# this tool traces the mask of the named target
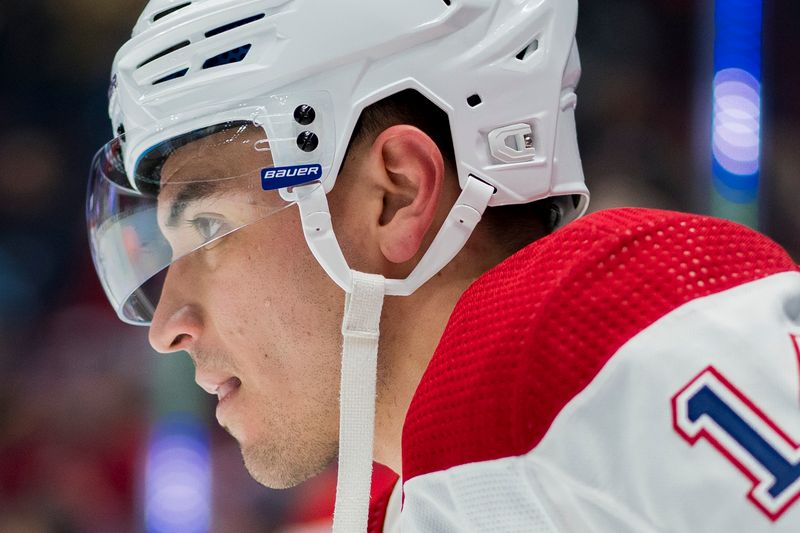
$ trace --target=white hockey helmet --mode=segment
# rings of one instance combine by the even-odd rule
[[[122,321],[146,325],[152,317],[160,291],[156,275],[178,259],[232,232],[297,202],[309,248],[332,279],[349,294],[348,307],[364,305],[378,311],[383,294],[409,295],[446,265],[463,247],[487,206],[527,203],[553,196],[576,198],[571,215],[582,215],[588,200],[576,139],[574,112],[580,64],[575,38],[578,0],[406,0],[402,2],[342,0],[151,0],[114,62],[110,92],[110,112],[116,137],[99,152],[92,166],[87,211],[94,262],[107,294]],[[354,294],[359,277],[350,270],[333,232],[325,193],[333,188],[359,115],[367,106],[406,89],[415,89],[448,115],[462,194],[420,263],[406,280],[384,280],[378,298]],[[195,202],[235,202],[243,214],[236,222],[198,219],[177,223]],[[346,381],[343,374],[341,417],[350,418],[354,404],[345,407]],[[361,365],[374,382],[374,365]],[[344,325],[346,358],[349,326]],[[371,453],[371,441],[358,444]],[[363,487],[354,489],[363,504]],[[369,390],[357,401],[369,402]],[[368,344],[377,348],[377,335]]]

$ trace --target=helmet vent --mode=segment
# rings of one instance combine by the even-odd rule
[[[168,75],[153,82],[152,85],[156,85],[180,78],[184,76],[188,73],[189,69],[186,68]]]
[[[479,106],[482,102],[482,98],[478,94],[474,94],[467,98],[467,102],[469,106],[474,108],[475,107]]]
[[[451,4],[451,0],[443,0],[445,4],[445,5],[450,6]]]
[[[539,42],[538,38],[532,41],[522,50],[516,55],[516,58],[521,61],[523,61],[527,59],[535,53],[539,48]]]
[[[262,13],[239,20],[219,27],[211,30],[205,33],[205,37],[209,38],[214,36],[234,29],[251,23],[264,18],[266,14]]]
[[[243,46],[233,49],[210,58],[205,61],[201,69],[207,69],[234,63],[240,62],[244,60],[252,46],[251,43]]]
[[[190,45],[190,41],[186,40],[162,51],[151,57],[138,65],[137,69],[141,68],[146,65],[173,52]]]
[[[152,22],[155,22],[179,10],[189,6],[193,2],[187,2],[180,4],[167,9],[156,14],[152,18]]]

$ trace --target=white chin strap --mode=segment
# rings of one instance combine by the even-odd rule
[[[353,533],[366,531],[367,527],[372,469],[379,326],[385,291],[385,279],[381,276],[352,271],[352,292],[346,295],[345,310],[342,326],[343,344],[341,374],[340,405],[339,466],[333,528],[334,533]]]
[[[381,276],[359,273],[349,268],[334,233],[324,187],[296,188],[305,238],[313,254],[327,273],[347,294],[342,328],[343,342],[340,397],[339,466],[333,533],[357,533],[367,531],[373,452],[379,322],[385,295],[409,296],[451,261],[464,246],[481,218],[496,189],[471,175],[462,192],[427,252],[406,280],[386,280]]]
[[[453,259],[464,246],[481,218],[495,191],[494,187],[470,175],[461,193],[427,252],[409,276],[403,280],[386,279],[386,295],[407,296],[412,294]],[[313,185],[304,187],[296,187],[297,201],[300,210],[305,237],[309,247],[319,263],[333,281],[347,293],[351,292],[352,279],[351,272],[334,233],[326,195],[323,187]]]

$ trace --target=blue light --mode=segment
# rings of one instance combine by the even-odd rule
[[[147,533],[170,533],[178,531],[188,533],[204,533],[209,530],[211,481],[208,438],[202,423],[190,414],[176,414],[156,426],[150,441],[147,460],[145,486],[145,520]]]
[[[712,140],[714,189],[723,200],[735,204],[753,204],[757,201],[760,177],[762,88],[761,84],[762,24],[763,0],[716,0],[715,24],[716,28],[714,65],[715,71],[714,79]]]

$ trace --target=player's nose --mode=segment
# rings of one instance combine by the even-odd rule
[[[175,270],[173,265],[167,274],[158,304],[153,317],[149,332],[149,341],[154,350],[161,353],[170,353],[184,350],[191,351],[192,346],[196,343],[202,333],[203,325],[202,317],[198,306],[184,296],[184,291],[180,290],[179,283],[181,276]]]

